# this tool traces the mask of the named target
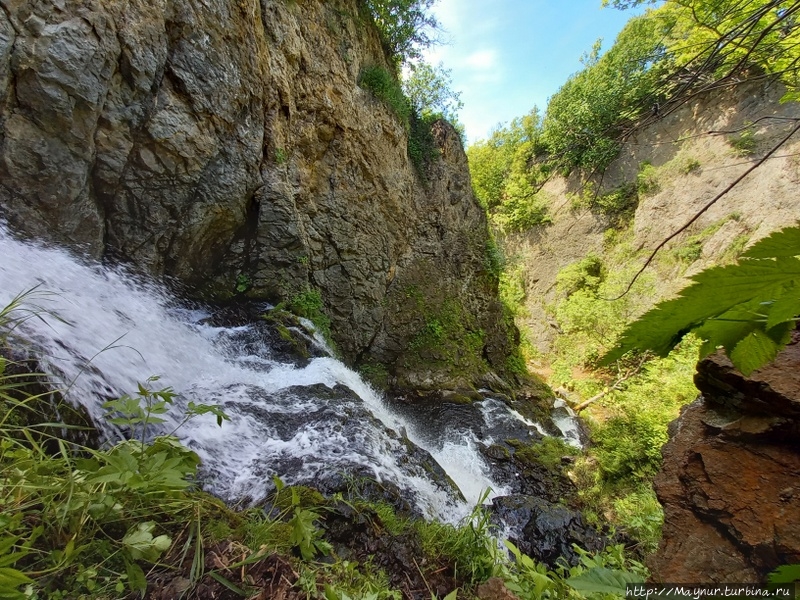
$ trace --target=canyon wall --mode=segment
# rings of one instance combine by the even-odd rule
[[[779,103],[785,90],[779,83],[762,80],[713,90],[673,108],[668,105],[639,124],[601,179],[596,177],[588,195],[608,193],[626,186],[639,194],[633,210],[620,216],[581,206],[577,198],[588,191],[577,173],[565,177],[553,177],[543,189],[549,200],[551,223],[505,237],[504,246],[511,261],[520,266],[526,293],[525,308],[528,315],[520,319],[536,348],[546,355],[558,331],[548,307],[562,297],[555,284],[558,271],[592,253],[608,260],[615,245],[626,244],[626,261],[642,263],[647,254],[761,158],[790,131],[800,114],[800,103]],[[639,313],[687,284],[685,278],[711,265],[731,259],[748,244],[800,219],[800,205],[797,201],[797,187],[800,182],[800,140],[794,138],[726,194],[685,231],[669,243],[645,275],[653,280],[652,302],[642,304]]]
[[[433,129],[440,156],[418,172],[407,158],[407,128],[389,108],[357,84],[364,67],[390,68],[371,18],[357,0],[204,0],[0,0],[0,207],[4,218],[19,232],[68,244],[96,258],[128,261],[152,275],[177,280],[196,297],[226,299],[235,296],[279,301],[318,291],[340,354],[350,363],[385,369],[389,382],[400,387],[471,386],[497,382],[496,374],[507,376],[518,333],[497,299],[497,281],[486,262],[487,224],[472,192],[461,140],[450,126],[440,121]]]

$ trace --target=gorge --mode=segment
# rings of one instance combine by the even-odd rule
[[[790,136],[777,155],[758,163],[800,120],[800,110],[781,80],[760,76],[694,93],[623,121],[631,129],[602,172],[556,164],[519,120],[466,150],[457,126],[433,116],[404,112],[381,85],[365,82],[365,72],[396,79],[398,65],[368,1],[354,0],[0,0],[0,306],[13,306],[0,320],[3,416],[3,497],[9,509],[0,522],[0,591],[14,598],[319,598],[336,599],[584,597],[598,591],[597,574],[614,573],[617,594],[633,581],[762,583],[778,567],[800,563],[800,515],[797,511],[797,334],[776,361],[744,378],[720,352],[696,365],[691,340],[664,360],[643,356],[602,372],[593,366],[630,322],[708,266],[733,263],[747,246],[799,220],[800,143]],[[649,251],[757,162],[759,167],[671,242],[623,301],[607,309]],[[524,156],[502,173],[502,200],[488,198],[482,151],[505,148]],[[59,426],[62,401],[78,407],[99,433],[92,443],[68,436],[87,424]],[[53,497],[25,497],[30,473],[40,474]],[[180,505],[191,494],[188,506],[160,521],[160,506]],[[126,418],[117,397],[136,405]],[[520,214],[535,221],[513,227]]]

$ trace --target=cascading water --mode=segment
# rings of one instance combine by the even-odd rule
[[[182,308],[164,289],[118,269],[105,268],[77,258],[64,250],[18,241],[0,225],[0,305],[5,306],[20,292],[37,288],[29,302],[43,308],[42,318],[28,319],[17,332],[35,348],[45,369],[56,377],[67,400],[84,406],[110,439],[120,435],[103,420],[102,401],[135,391],[138,383],[159,374],[155,387],[172,387],[178,394],[175,410],[179,416],[189,401],[220,405],[231,419],[219,428],[211,415],[195,418],[178,430],[177,435],[202,457],[205,488],[226,500],[262,500],[271,490],[273,474],[286,482],[313,484],[363,476],[389,483],[410,496],[424,515],[454,522],[466,515],[488,486],[496,496],[504,491],[491,481],[486,463],[476,448],[477,441],[492,439],[492,425],[514,431],[519,438],[532,428],[515,417],[502,403],[491,399],[462,410],[471,411],[467,425],[455,425],[451,415],[420,419],[394,412],[358,375],[331,357],[314,358],[303,368],[280,362],[251,326],[218,327],[208,324],[206,310]],[[161,429],[170,432],[181,419],[174,415]],[[439,464],[460,489],[454,491]]]

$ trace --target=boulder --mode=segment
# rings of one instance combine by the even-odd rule
[[[800,563],[800,379],[800,334],[794,332],[792,341],[772,363],[745,378],[721,352],[700,362],[695,380],[703,396],[686,408],[670,428],[670,440],[663,449],[664,464],[655,481],[656,492],[665,510],[663,537],[657,553],[648,561],[654,581],[674,583],[763,582],[769,572],[784,564]]]

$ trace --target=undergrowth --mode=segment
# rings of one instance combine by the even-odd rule
[[[661,466],[661,447],[667,440],[667,425],[678,416],[680,407],[692,401],[698,392],[692,384],[698,343],[689,339],[665,359],[643,355],[626,358],[607,368],[597,367],[598,359],[615,345],[625,326],[648,308],[655,293],[656,280],[651,276],[641,277],[628,294],[615,301],[632,276],[630,235],[615,230],[602,254],[591,254],[561,270],[557,277],[558,300],[547,307],[561,331],[553,346],[551,385],[568,388],[575,405],[592,400],[581,414],[589,425],[592,443],[586,455],[577,459],[570,475],[577,485],[584,512],[594,523],[611,523],[637,541],[641,556],[654,551],[660,539],[663,514],[652,490],[652,478]]]

